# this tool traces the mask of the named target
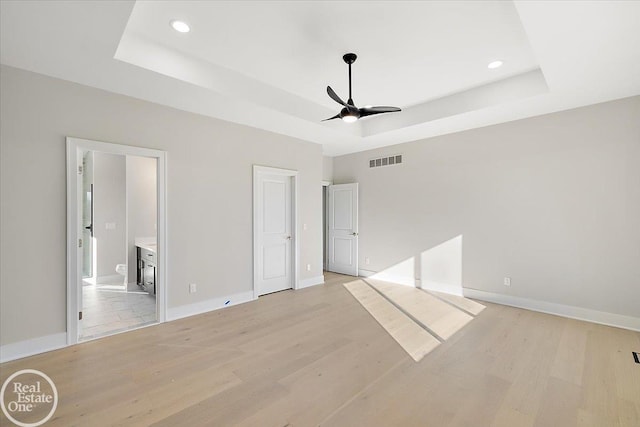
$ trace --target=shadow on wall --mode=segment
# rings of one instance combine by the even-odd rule
[[[461,296],[463,295],[462,278],[462,247],[463,235],[454,237],[395,264],[367,277],[430,290]]]

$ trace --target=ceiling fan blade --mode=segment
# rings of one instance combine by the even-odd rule
[[[340,114],[338,114],[334,116],[323,120],[321,121],[326,121],[338,118],[340,118]]]
[[[340,104],[346,107],[350,107],[347,103],[342,100],[333,90],[330,86],[327,86],[327,92],[330,97],[335,101]]]
[[[396,107],[384,106],[378,106],[374,107],[360,108],[359,110],[362,117],[376,114],[393,112],[397,112],[401,111],[401,109]]]

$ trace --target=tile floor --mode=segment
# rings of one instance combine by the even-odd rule
[[[83,287],[83,319],[81,323],[81,339],[89,339],[135,328],[147,324],[156,323],[156,297],[140,291],[127,292],[118,288],[122,286],[106,285],[88,285]]]

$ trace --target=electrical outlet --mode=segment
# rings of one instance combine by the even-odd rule
[[[195,283],[191,283],[190,285],[189,283],[189,293],[193,293],[197,292],[197,285]]]
[[[509,277],[505,277],[504,280],[504,286],[511,286],[511,278]]]
[[[370,264],[370,260],[367,256],[365,259],[365,264],[368,265]]]
[[[306,266],[307,271],[311,271],[311,264],[307,264],[307,268]]]
[[[303,230],[306,230],[304,231],[308,230],[308,226],[305,222],[303,225]]]

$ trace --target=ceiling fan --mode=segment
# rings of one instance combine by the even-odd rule
[[[327,86],[327,93],[336,102],[344,106],[340,113],[323,121],[339,118],[348,123],[352,123],[358,120],[359,118],[377,114],[392,112],[398,112],[402,110],[396,107],[384,106],[380,106],[357,108],[352,100],[351,79],[351,66],[357,58],[356,53],[348,53],[343,56],[344,62],[348,64],[349,70],[349,97],[347,102],[344,102],[333,90],[330,86]]]

